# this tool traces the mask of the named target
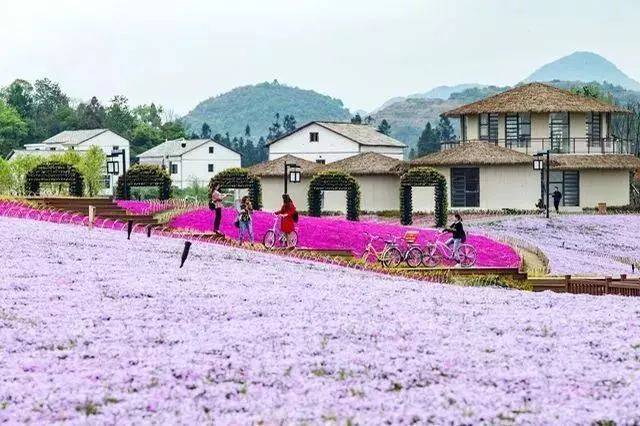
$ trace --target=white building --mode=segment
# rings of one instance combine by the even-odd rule
[[[401,161],[404,157],[405,144],[380,132],[375,128],[368,125],[337,122],[329,122],[313,121],[280,138],[268,143],[269,155],[269,161],[288,155],[323,164],[341,160],[361,153],[370,152],[379,153]]]
[[[210,139],[195,139],[191,140],[179,139],[165,142],[149,150],[142,153],[138,156],[139,164],[156,164],[168,169],[174,186],[184,189],[197,184],[205,187],[214,175],[229,168],[241,167],[241,154]]]
[[[49,157],[56,154],[60,154],[70,150],[76,151],[80,153],[86,152],[91,146],[97,146],[101,148],[106,155],[110,155],[114,151],[125,150],[125,157],[126,167],[128,170],[130,163],[130,144],[128,140],[107,129],[92,129],[88,130],[69,130],[61,132],[40,143],[30,144],[25,145],[23,150],[14,150],[9,154],[8,159],[14,159],[26,155],[39,155]],[[117,182],[117,176],[105,175],[105,188],[102,195],[108,195],[112,194]],[[121,175],[125,169],[122,157],[120,156],[110,160],[119,162],[119,174]]]

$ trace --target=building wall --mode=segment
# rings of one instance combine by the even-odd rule
[[[283,177],[260,177],[263,194],[262,193],[263,210],[268,211],[277,211],[282,206],[282,196],[284,189]],[[300,210],[308,211],[307,195],[309,184],[311,178],[303,176],[300,183],[288,183],[288,193],[299,211]]]
[[[594,207],[600,202],[604,202],[610,206],[622,206],[630,204],[630,175],[628,170],[581,170],[579,180],[580,200],[580,207]]]
[[[479,128],[478,115],[468,115],[466,121],[466,131],[468,140],[479,140]]]
[[[571,112],[570,115],[570,120],[569,124],[570,130],[570,138],[586,138],[586,113],[581,113]]]
[[[312,124],[276,142],[269,146],[269,161],[276,159],[288,154],[310,161],[324,160],[328,163],[344,159],[362,152],[369,151],[378,152],[385,155],[402,160],[404,153],[403,148],[387,147],[373,147],[361,145],[343,136],[316,124]],[[310,142],[310,132],[317,132],[319,136],[318,142]]]

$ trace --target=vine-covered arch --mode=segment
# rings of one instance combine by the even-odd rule
[[[446,179],[442,174],[431,168],[425,167],[411,169],[401,176],[400,189],[400,202],[401,222],[404,226],[412,224],[412,187],[416,186],[421,187],[430,186],[435,188],[435,197],[434,195],[435,206],[434,210],[436,227],[446,227],[448,205],[447,198],[447,184]]]
[[[326,190],[331,191],[346,191],[347,203],[347,219],[354,221],[359,220],[360,202],[360,190],[358,182],[350,175],[342,172],[332,171],[326,171],[318,174],[312,178],[309,184],[308,197],[309,215],[319,217],[321,214],[321,192]]]
[[[81,174],[75,166],[58,161],[49,161],[40,164],[28,172],[25,179],[25,189],[28,194],[40,195],[40,183],[69,183],[69,195],[79,197],[83,197],[84,187],[84,180]]]
[[[166,200],[170,198],[171,194],[171,186],[172,182],[170,177],[166,170],[157,165],[145,164],[137,164],[128,169],[126,173],[118,178],[117,186],[116,190],[117,198],[128,200],[130,197],[131,187],[157,186],[159,190],[159,199]]]
[[[242,168],[230,168],[217,174],[210,180],[209,187],[210,194],[215,184],[219,183],[222,189],[248,189],[248,194],[254,209],[259,210],[262,208],[262,186],[259,178]]]

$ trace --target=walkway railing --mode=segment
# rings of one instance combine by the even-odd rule
[[[531,155],[549,150],[553,153],[580,154],[631,154],[636,155],[640,154],[640,142],[636,140],[623,139],[615,137],[603,138],[569,137],[567,138],[532,138],[510,139],[502,139],[482,140],[485,142],[493,143],[497,146],[501,146]],[[463,143],[469,142],[470,140],[461,141],[457,140],[451,141],[441,142],[442,150],[451,148]]]

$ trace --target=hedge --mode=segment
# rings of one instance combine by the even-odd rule
[[[309,215],[319,217],[322,209],[321,202],[321,191],[347,191],[347,219],[354,221],[359,220],[360,202],[360,190],[358,182],[350,175],[345,173],[334,171],[326,171],[318,174],[311,179],[309,186],[308,195]]]
[[[117,198],[127,200],[130,198],[130,193],[131,187],[138,187],[155,186],[159,188],[159,200],[168,200],[171,196],[171,186],[172,182],[170,177],[166,170],[157,165],[145,164],[136,164],[126,171],[126,189],[125,186],[125,175],[119,176],[116,190]]]
[[[216,184],[220,184],[221,189],[248,189],[251,202],[254,209],[261,210],[262,206],[262,188],[260,180],[257,176],[250,174],[246,169],[238,168],[230,168],[217,174],[210,180],[209,187],[209,193],[210,195],[215,185]]]
[[[434,198],[435,204],[434,212],[435,216],[435,222],[437,227],[446,227],[448,205],[447,198],[447,187],[446,178],[434,169],[426,167],[421,167],[408,170],[401,178],[400,198],[401,223],[404,225],[412,225],[412,186],[423,187],[428,186],[435,187],[435,194]]]
[[[48,161],[37,166],[28,172],[25,179],[25,190],[27,194],[40,195],[40,183],[69,183],[69,195],[79,197],[83,197],[84,187],[84,180],[81,174],[75,166],[58,161]]]

